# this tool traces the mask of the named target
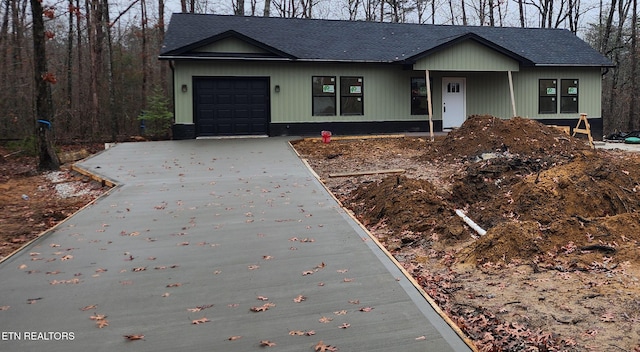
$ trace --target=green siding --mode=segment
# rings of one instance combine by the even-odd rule
[[[538,114],[538,79],[579,79],[578,102],[578,113],[585,113],[590,117],[601,117],[601,91],[602,85],[601,70],[598,68],[527,68],[519,72],[513,74],[514,85],[516,93],[516,102],[518,110],[518,115],[523,117],[547,119],[578,118],[580,114]]]
[[[406,121],[427,119],[425,115],[410,115],[410,76],[423,76],[424,72],[406,71],[400,66],[337,64],[314,64],[226,62],[190,62],[176,61],[175,65],[176,123],[193,123],[192,76],[203,76],[270,77],[271,91],[271,123],[278,123],[378,121]],[[336,76],[339,85],[340,76],[362,76],[364,80],[364,116],[312,116],[312,76]],[[189,87],[185,94],[180,90],[183,83]],[[280,85],[280,92],[273,91],[276,85]]]
[[[176,61],[174,78],[176,123],[188,124],[193,122],[192,76],[270,77],[270,95],[271,123],[398,121],[412,121],[429,119],[426,115],[410,115],[410,77],[424,77],[424,71],[404,70],[398,65],[353,64],[250,62],[196,62]],[[577,118],[579,114],[538,114],[538,79],[579,79],[579,113],[587,113],[589,117],[601,117],[601,77],[599,68],[539,68],[529,67],[513,73],[514,92],[518,116],[545,119],[556,119]],[[512,117],[512,112],[507,72],[480,72],[430,71],[432,86],[433,112],[434,121],[441,119],[441,106],[442,98],[441,83],[442,77],[466,77],[466,110],[468,115],[479,114],[488,114],[503,118]],[[336,76],[339,85],[340,76],[362,76],[364,80],[364,116],[312,116],[312,76]],[[188,86],[187,92],[182,92],[181,85]],[[273,90],[276,85],[280,86],[280,93]]]
[[[428,69],[434,71],[519,71],[519,66],[518,62],[504,55],[473,40],[467,40],[451,47],[439,51],[420,60],[414,65],[414,69],[419,70],[423,70]]]
[[[263,50],[243,41],[233,38],[226,38],[216,42],[199,48],[194,51],[199,52],[222,53],[267,53],[267,51]]]

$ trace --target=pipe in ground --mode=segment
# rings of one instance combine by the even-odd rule
[[[466,215],[462,210],[458,209],[454,210],[458,216],[462,218],[464,222],[474,230],[481,236],[485,235],[487,231],[483,229],[467,216]]]

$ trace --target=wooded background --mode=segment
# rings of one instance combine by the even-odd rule
[[[493,0],[185,0],[171,2],[142,0],[70,0],[66,1],[42,0],[1,0],[0,13],[0,139],[25,139],[35,135],[38,118],[52,121],[54,139],[60,144],[75,141],[107,141],[122,140],[141,133],[138,117],[147,107],[148,99],[156,91],[171,100],[171,73],[167,62],[159,62],[157,58],[171,12],[209,13],[264,16],[343,19],[373,21],[492,26],[508,26],[554,28],[566,28],[585,40],[615,63],[616,67],[603,71],[603,112],[605,134],[640,129],[638,95],[637,0]],[[52,110],[38,110],[37,91],[49,87]],[[45,38],[44,55],[38,48],[37,39]],[[42,29],[35,20],[38,16],[45,21]],[[47,84],[40,89],[39,80]],[[41,117],[42,111],[51,116]]]

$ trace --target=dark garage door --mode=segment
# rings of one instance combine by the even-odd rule
[[[202,78],[194,78],[194,106],[196,130],[196,136],[253,135],[267,135],[269,119],[269,78],[219,78],[204,77]]]

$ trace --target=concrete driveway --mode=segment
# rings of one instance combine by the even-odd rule
[[[299,159],[284,138],[197,140],[118,144],[78,166],[119,184],[110,194],[87,207],[0,265],[0,351],[251,351],[257,350],[292,351],[314,351],[317,346],[335,346],[341,351],[461,351],[470,350],[394,264],[341,208]]]

